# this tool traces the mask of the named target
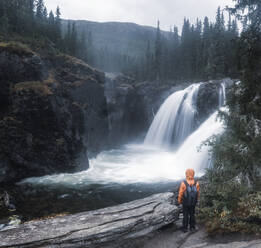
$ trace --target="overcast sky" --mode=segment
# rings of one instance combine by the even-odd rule
[[[127,22],[133,22],[142,25],[156,26],[157,20],[160,20],[161,25],[161,29],[168,31],[173,25],[177,25],[181,29],[184,17],[189,18],[193,24],[198,16],[202,21],[205,16],[208,16],[211,21],[215,19],[216,10],[219,5],[222,9],[227,5],[233,5],[233,0],[45,0],[45,4],[49,10],[55,10],[57,5],[61,6],[62,18],[66,19],[83,20],[88,20],[102,22],[112,21]]]

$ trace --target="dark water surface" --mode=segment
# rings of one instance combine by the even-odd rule
[[[98,209],[119,204],[146,197],[152,195],[152,194],[177,190],[178,184],[177,182],[167,182],[169,183],[146,184],[132,184],[128,185],[112,184],[105,185],[103,184],[95,184],[85,185],[81,187],[58,186],[36,185],[24,184],[6,188],[6,189],[11,196],[11,201],[16,207],[16,211],[8,213],[11,215],[17,215],[24,221],[57,215],[58,214],[67,214]]]

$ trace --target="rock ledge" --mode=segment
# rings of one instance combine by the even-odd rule
[[[31,222],[20,225],[16,228],[0,231],[0,247],[86,247],[91,248],[114,241],[131,239],[143,236],[160,228],[178,219],[179,211],[177,207],[173,204],[174,193],[161,193],[145,198],[116,206],[98,210],[44,220]]]

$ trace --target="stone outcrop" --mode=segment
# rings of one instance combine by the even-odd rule
[[[198,111],[197,120],[197,125],[199,125],[211,115],[214,111],[218,109],[219,105],[219,92],[221,87],[221,83],[225,83],[225,87],[229,87],[232,83],[233,85],[233,80],[226,78],[227,79],[220,80],[216,80],[205,82],[202,83],[199,89],[196,105],[197,105],[197,113]]]
[[[135,140],[140,134],[146,130],[147,122],[147,115],[145,111],[144,99],[137,90],[135,80],[122,74],[112,73],[107,73],[106,76],[105,92],[107,103],[108,108],[109,130],[109,138],[110,144],[117,145],[125,142],[129,142]]]
[[[79,106],[80,106],[83,111],[84,116],[83,123],[84,121],[83,128],[84,130],[83,141],[88,150],[88,154],[96,154],[107,145],[108,131],[108,112],[104,89],[105,77],[104,73],[92,68],[85,63],[69,56],[60,56],[57,60],[57,57],[54,62],[54,69],[56,67],[57,77],[66,89],[70,99]]]
[[[38,176],[55,173],[80,171],[88,168],[88,159],[86,151],[99,150],[106,142],[108,131],[107,109],[104,94],[104,74],[95,70],[81,61],[69,56],[60,54],[53,54],[49,56],[43,56],[32,51],[23,45],[9,43],[0,46],[0,82],[1,86],[0,97],[1,101],[0,114],[0,183],[11,183],[23,178],[33,176]]]
[[[53,218],[40,221],[34,221],[20,225],[10,229],[4,229],[0,231],[0,247],[52,247],[99,247],[110,242],[115,242],[138,238],[148,234],[160,228],[177,220],[179,215],[179,210],[173,203],[173,193],[162,193],[143,199],[134,201],[116,206],[98,210],[71,215]]]

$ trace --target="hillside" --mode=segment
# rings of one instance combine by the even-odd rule
[[[81,20],[76,21],[76,27],[79,34],[81,34],[84,30],[86,35],[90,32],[92,33],[93,43],[95,48],[99,50],[104,49],[108,49],[109,52],[120,54],[125,54],[129,56],[136,56],[145,55],[145,53],[148,41],[150,41],[152,45],[155,41],[156,35],[156,28],[148,26],[142,26],[134,23],[112,22],[96,22]],[[62,20],[63,30],[67,28],[68,21],[73,21],[71,20]],[[169,32],[163,31],[162,30],[162,34],[169,35]]]

